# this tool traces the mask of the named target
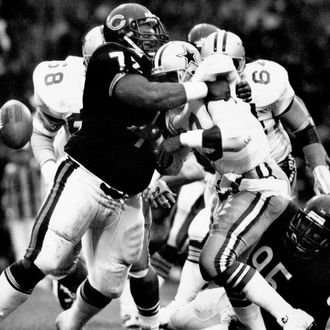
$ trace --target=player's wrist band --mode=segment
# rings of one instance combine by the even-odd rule
[[[182,133],[180,135],[180,141],[181,145],[191,147],[191,148],[198,147],[202,147],[203,139],[203,130],[201,129],[197,130],[189,131],[188,132]]]
[[[195,100],[205,98],[208,92],[208,88],[207,85],[203,82],[184,82],[182,84],[185,90],[186,94],[187,101]]]

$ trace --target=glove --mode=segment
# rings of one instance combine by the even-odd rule
[[[164,140],[163,141],[158,148],[158,156],[157,163],[158,167],[162,168],[166,168],[172,164],[173,160],[173,153],[180,149],[182,146],[180,140],[180,136],[173,136],[175,137],[171,137]]]
[[[247,81],[240,81],[236,86],[236,93],[238,97],[239,98],[248,103],[252,101],[252,97],[251,90],[250,86]]]
[[[156,181],[144,191],[143,196],[143,198],[147,199],[150,203],[152,208],[158,208],[158,206],[165,208],[171,208],[173,204],[174,204],[176,200],[175,198],[176,194],[175,193],[171,191],[167,184],[164,180],[160,179]]]
[[[314,190],[316,194],[326,194],[330,193],[330,172],[328,167],[324,165],[320,165],[315,167],[313,171],[314,181]]]

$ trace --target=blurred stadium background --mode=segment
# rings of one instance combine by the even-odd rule
[[[325,147],[330,154],[330,4],[329,0],[183,0],[152,1],[133,1],[144,5],[161,18],[169,34],[171,40],[184,40],[191,27],[204,21],[231,31],[239,35],[243,41],[248,58],[263,58],[277,61],[288,70],[291,83],[297,93],[305,102],[314,119]],[[81,56],[81,39],[91,27],[102,24],[109,11],[123,1],[84,0],[0,0],[0,105],[12,98],[22,101],[33,111],[33,96],[32,73],[38,63],[45,60],[63,59],[69,55]],[[40,290],[31,301],[0,326],[0,329],[54,329],[53,319],[60,309],[53,301],[53,297]],[[302,203],[313,195],[312,179],[300,152],[296,148],[293,140],[294,153],[298,161],[298,169],[297,200]],[[0,208],[0,270],[14,259],[10,246],[10,238],[6,226],[4,207]],[[115,303],[111,310],[117,318],[117,324],[106,323],[110,315],[102,313],[89,329],[120,329],[118,318],[118,307]],[[3,170],[6,164],[11,161],[16,151],[9,150],[0,143],[0,184],[3,178]],[[162,298],[168,299],[172,291],[167,289],[167,295]]]

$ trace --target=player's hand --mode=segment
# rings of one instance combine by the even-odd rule
[[[144,191],[143,196],[144,198],[148,200],[151,206],[151,207],[156,208],[160,207],[165,208],[171,208],[174,203],[175,203],[176,199],[175,200],[176,195],[168,186],[166,182],[160,179],[156,181]]]
[[[236,93],[238,97],[239,98],[248,103],[252,101],[252,95],[251,88],[247,81],[245,81],[243,80],[236,85]]]
[[[314,181],[314,190],[316,194],[326,194],[330,193],[330,172],[328,167],[324,165],[320,165],[315,167],[313,171]]]
[[[208,93],[206,97],[207,101],[225,100],[226,102],[230,97],[230,90],[229,83],[224,79],[218,79],[214,81],[209,81],[205,82],[208,88]]]
[[[162,168],[166,168],[172,164],[173,160],[173,153],[174,153],[179,150],[182,146],[180,140],[180,136],[175,136],[166,139],[162,141],[162,142],[158,148],[158,156],[157,163],[158,167]]]

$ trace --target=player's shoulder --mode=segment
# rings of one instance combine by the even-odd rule
[[[33,72],[34,99],[37,106],[47,110],[46,112],[51,115],[63,117],[74,112],[78,112],[82,106],[82,96],[85,77],[85,68],[82,57],[74,56],[68,56],[66,59],[62,60],[43,61],[36,66]]]
[[[252,91],[253,102],[259,107],[265,107],[275,102],[285,93],[286,89],[290,87],[289,79],[287,70],[280,64],[276,62],[268,60],[261,59],[246,64],[246,67],[244,71],[244,78],[247,80],[251,87]]]
[[[105,65],[106,62],[113,69],[119,68],[120,69],[135,69],[139,70],[142,69],[142,71],[149,70],[150,72],[152,62],[147,58],[145,54],[141,52],[141,53],[133,49],[120,44],[118,43],[110,42],[104,44],[97,48],[95,52],[92,55],[88,67],[94,67],[98,65]]]
[[[84,70],[84,66],[83,57],[73,56],[68,56],[66,59],[62,60],[49,60],[43,61],[37,64],[33,72],[33,79],[35,80],[39,78],[40,76],[44,77],[44,75],[49,73],[52,69],[59,68],[59,69],[68,71],[69,70],[77,70],[81,71]]]

